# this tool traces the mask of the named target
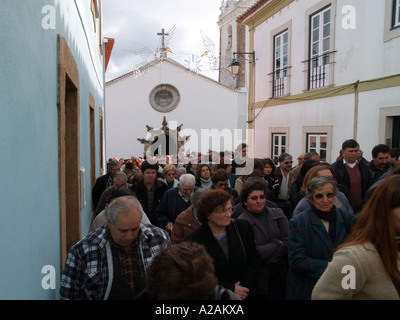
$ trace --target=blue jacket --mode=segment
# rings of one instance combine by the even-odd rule
[[[333,244],[328,233],[320,218],[314,213],[312,207],[305,211],[293,216],[289,221],[288,248],[289,270],[287,282],[286,298],[289,300],[311,300],[311,293],[317,281],[325,270],[330,260],[331,262],[334,251],[339,245],[343,243],[350,230],[353,215],[347,214],[341,211],[341,209],[336,209],[337,219],[336,238]]]
[[[177,198],[179,195],[179,191],[178,187],[173,187],[175,188],[170,188],[165,192],[161,198],[160,202],[156,209],[154,213],[155,220],[154,224],[163,229],[165,229],[166,225],[170,222],[174,223],[177,216],[184,210],[177,212],[176,203]],[[191,204],[190,199],[187,204],[187,209]],[[194,192],[199,188],[195,187]]]
[[[64,270],[61,278],[60,295],[60,299],[65,300],[107,300],[112,286],[113,278],[113,261],[110,243],[108,239],[110,231],[106,224],[90,233],[70,248],[65,264]],[[170,239],[166,231],[152,225],[141,224],[141,228],[139,249],[141,254],[141,259],[146,270],[155,255],[163,248],[171,245]]]

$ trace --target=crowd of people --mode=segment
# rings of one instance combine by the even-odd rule
[[[247,157],[247,144],[240,144],[234,153],[227,152],[190,155],[182,162],[167,156],[163,161],[133,157],[129,159],[109,159],[106,174],[98,177],[92,190],[93,217],[89,233],[69,250],[61,280],[60,299],[177,300],[189,299],[204,300],[272,300],[350,299],[400,299],[400,150],[380,143],[371,150],[371,162],[365,159],[357,141],[350,139],[343,142],[340,154],[332,164],[321,160],[319,153],[312,151],[298,155],[296,166],[290,153],[283,153],[276,159],[251,159]],[[347,266],[351,266],[348,275],[342,272]]]

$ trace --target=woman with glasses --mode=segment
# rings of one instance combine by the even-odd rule
[[[260,259],[255,244],[254,232],[252,226],[247,221],[241,220],[235,220],[231,218],[233,210],[233,202],[232,197],[226,190],[212,190],[202,195],[197,206],[197,216],[201,225],[182,239],[182,241],[192,241],[203,245],[214,260],[215,271],[220,285],[232,291],[241,299],[249,299],[252,297],[258,278],[260,266]]]
[[[332,177],[336,180],[334,171],[332,166],[327,163],[315,162],[308,170],[305,175],[303,181],[300,191],[297,196],[296,203],[292,216],[294,216],[307,209],[310,207],[310,203],[305,196],[306,191],[308,183],[311,179],[317,176],[328,176]],[[345,193],[340,191],[345,187],[341,185],[337,185],[338,189],[336,196],[333,203],[337,208],[341,208],[344,212],[348,212],[352,215],[354,215],[353,210],[351,206]]]
[[[287,282],[286,294],[286,298],[290,300],[310,300],[313,288],[331,260],[334,252],[337,247],[344,242],[349,232],[353,215],[344,212],[334,206],[334,200],[337,193],[337,186],[336,182],[332,177],[324,176],[318,176],[311,179],[307,185],[305,197],[312,207],[291,218],[289,222],[288,247],[289,270]]]
[[[281,208],[271,208],[265,206],[268,189],[267,183],[263,178],[254,176],[247,179],[241,191],[241,199],[244,211],[237,219],[243,219],[249,221],[254,230],[256,247],[259,253],[262,262],[261,269],[256,291],[257,299],[280,300],[285,299],[285,289],[288,267],[287,254],[288,221]]]

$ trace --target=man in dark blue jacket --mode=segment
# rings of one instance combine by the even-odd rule
[[[195,177],[191,174],[183,174],[179,179],[179,183],[177,187],[171,188],[164,193],[158,206],[155,211],[155,225],[161,228],[166,230],[170,233],[172,230],[173,224],[177,216],[191,205],[190,197],[193,192],[198,189],[195,185]]]

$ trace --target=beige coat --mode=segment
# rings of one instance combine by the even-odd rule
[[[356,245],[344,248],[335,252],[332,260],[316,284],[312,293],[312,300],[400,300],[399,296],[390,278],[386,272],[382,262],[374,246],[370,242],[360,245]],[[356,276],[353,279],[354,288],[347,288],[351,283],[350,279],[352,275]],[[400,268],[400,255],[398,258],[398,265]],[[348,272],[349,268],[353,271]]]

